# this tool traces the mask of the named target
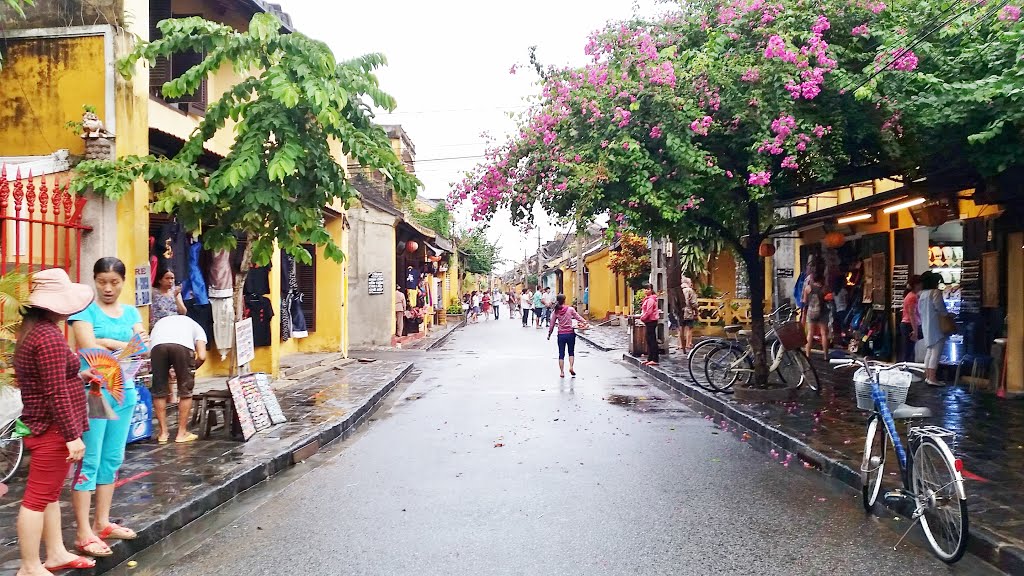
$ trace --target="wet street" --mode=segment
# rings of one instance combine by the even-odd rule
[[[357,434],[248,492],[139,555],[134,569],[122,564],[114,573],[138,575],[483,575],[893,574],[914,575],[998,573],[970,556],[951,569],[930,555],[917,527],[897,552],[892,549],[908,521],[864,516],[856,491],[799,466],[788,466],[751,448],[740,435],[707,420],[698,410],[625,366],[618,352],[598,352],[579,341],[577,379],[558,379],[555,345],[534,328],[522,329],[518,320],[491,321],[462,328],[437,351],[403,353],[417,368]]]

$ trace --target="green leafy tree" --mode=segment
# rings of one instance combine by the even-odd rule
[[[312,256],[301,247],[305,242],[325,247],[326,256],[340,262],[344,255],[326,229],[321,210],[338,202],[346,204],[358,194],[347,179],[341,159],[332,154],[331,143],[340,143],[342,152],[357,164],[384,174],[400,199],[414,197],[419,180],[406,173],[384,130],[373,122],[371,105],[391,111],[396,102],[380,89],[373,71],[386,63],[383,55],[371,54],[347,61],[336,61],[327,45],[298,33],[282,33],[281,23],[273,14],[255,14],[246,32],[196,17],[160,21],[161,39],[139,45],[117,65],[122,75],[130,77],[140,60],[153,64],[157,58],[197,50],[206,55],[202,61],[162,87],[165,97],[176,98],[196,92],[205,77],[228,64],[245,77],[209,107],[197,130],[175,157],[129,156],[113,161],[90,161],[79,164],[72,186],[76,192],[91,188],[114,199],[122,197],[139,177],[155,185],[154,211],[174,214],[186,229],[200,231],[203,245],[211,250],[235,248],[239,232],[246,242],[242,274],[236,283],[236,307],[241,305],[240,291],[250,263],[267,265],[276,246],[306,263]],[[206,143],[231,120],[236,137],[229,153],[212,172],[198,165]]]
[[[463,261],[463,271],[473,274],[482,275],[490,275],[500,261],[498,247],[487,239],[485,225],[471,230],[464,231],[459,236],[458,248],[466,255]]]
[[[755,386],[768,385],[764,337],[764,269],[757,246],[773,231],[777,201],[846,179],[862,179],[865,168],[896,174],[905,172],[902,142],[882,137],[883,112],[870,101],[856,98],[843,88],[871,62],[879,47],[862,44],[852,29],[876,18],[882,3],[830,0],[812,3],[792,0],[771,3],[712,0],[685,5],[678,13],[650,21],[640,20],[612,25],[592,37],[586,50],[593,60],[582,68],[542,69],[541,97],[521,120],[517,136],[489,152],[489,157],[453,190],[453,201],[472,199],[474,216],[485,220],[499,208],[510,207],[514,219],[529,220],[536,203],[556,216],[608,214],[612,229],[627,229],[652,237],[669,237],[677,245],[698,244],[709,252],[715,239],[732,249],[750,277]]]
[[[25,15],[24,10],[24,6],[34,6],[34,0],[3,0],[0,4],[0,8],[6,6],[18,17],[24,18]],[[0,13],[0,26],[2,26],[4,21],[4,17],[3,13]],[[0,69],[3,65],[3,53],[0,51]]]

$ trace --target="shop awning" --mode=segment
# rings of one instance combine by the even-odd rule
[[[794,217],[782,222],[779,227],[773,229],[771,235],[776,236],[835,220],[846,215],[880,209],[885,206],[898,202],[918,192],[927,196],[924,190],[921,190],[919,184],[916,190],[912,185],[898,188],[855,200]]]
[[[425,242],[424,244],[428,250],[429,250],[436,256],[440,256],[445,252],[439,248],[435,246],[430,242]]]
[[[446,238],[442,236],[437,236],[434,240],[434,244],[440,249],[445,252],[454,253],[455,249],[453,244]]]

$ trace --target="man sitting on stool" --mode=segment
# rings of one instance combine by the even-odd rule
[[[176,376],[179,396],[178,413],[178,431],[175,442],[180,443],[192,442],[199,437],[188,431],[188,423],[192,405],[192,394],[194,387],[193,369],[205,363],[207,348],[207,337],[202,327],[192,319],[183,315],[173,315],[160,319],[154,326],[150,335],[152,382],[152,391],[154,407],[160,430],[158,440],[161,445],[169,441],[169,432],[167,424],[167,404],[170,393],[169,380],[172,367]]]

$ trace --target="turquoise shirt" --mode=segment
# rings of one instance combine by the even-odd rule
[[[534,293],[533,298],[533,304],[534,308],[542,308],[543,306],[542,298],[542,294],[539,290]]]
[[[120,317],[112,317],[103,312],[94,301],[89,307],[68,319],[69,324],[81,321],[89,322],[93,328],[94,334],[97,339],[111,339],[123,342],[129,342],[134,334],[134,325],[141,323],[141,317],[137,309],[132,306],[121,304],[122,313]],[[135,388],[135,381],[125,381],[125,389]],[[82,365],[83,370],[88,367],[83,360]]]

